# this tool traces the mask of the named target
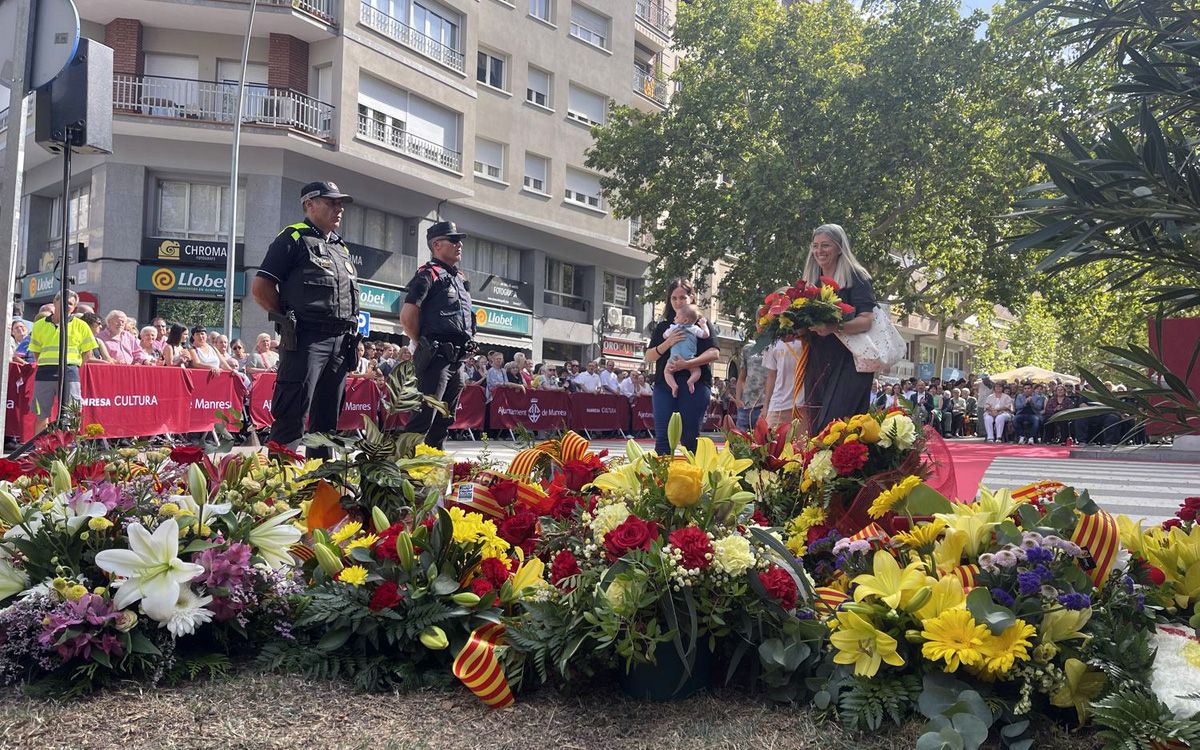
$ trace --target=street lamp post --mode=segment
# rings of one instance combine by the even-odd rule
[[[241,60],[233,135],[230,177],[229,206],[228,212],[229,221],[225,284],[223,329],[227,337],[232,340],[234,336],[233,325],[233,314],[236,265],[235,258],[237,215],[237,196],[239,177],[240,142],[246,78],[250,45],[257,0],[251,0]]]

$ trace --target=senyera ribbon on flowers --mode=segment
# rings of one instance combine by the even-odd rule
[[[467,643],[454,660],[452,668],[453,674],[461,681],[482,701],[491,708],[504,708],[513,704],[514,698],[501,665],[495,654],[495,649],[503,639],[505,628],[501,624],[489,623],[474,630]]]

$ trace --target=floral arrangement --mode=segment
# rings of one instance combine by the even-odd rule
[[[300,510],[272,508],[265,500],[285,508],[283,485],[262,501],[234,505],[200,462],[178,462],[165,451],[119,450],[105,457],[94,443],[74,440],[69,433],[53,433],[40,440],[33,453],[19,462],[0,460],[0,603],[0,681],[39,680],[66,686],[65,692],[81,692],[118,677],[136,676],[157,680],[176,672],[220,671],[230,664],[225,655],[237,642],[287,636],[292,621],[287,596],[299,586],[290,569],[289,547],[301,537],[293,522]],[[217,656],[207,644],[224,643]],[[223,464],[232,476],[234,460]]]
[[[709,670],[714,657],[730,659],[730,674],[748,651],[758,652],[763,683],[780,693],[796,694],[795,678],[805,675],[802,665],[815,660],[822,635],[809,605],[811,586],[795,559],[779,541],[751,519],[754,495],[741,488],[742,475],[751,464],[701,437],[696,451],[666,458],[645,452],[631,440],[623,463],[613,464],[590,485],[599,493],[594,502],[578,505],[570,515],[542,519],[543,541],[538,550],[549,562],[549,587],[523,603],[523,613],[509,623],[509,666],[523,675],[526,663],[535,663],[541,680],[587,675],[604,668],[617,668],[635,694],[661,697],[688,692],[688,679]],[[657,693],[635,684],[644,664],[678,678]],[[729,652],[718,654],[718,644],[729,646]]]
[[[782,291],[768,294],[757,312],[756,349],[760,349],[777,340],[789,340],[806,333],[809,328],[818,325],[840,323],[845,316],[854,312],[852,307],[841,301],[836,292],[840,288],[832,278],[821,277],[821,286],[809,286],[802,278]]]
[[[1169,519],[1160,526],[1143,529],[1140,523],[1123,516],[1118,516],[1123,544],[1135,558],[1146,564],[1155,583],[1162,587],[1162,606],[1182,619],[1191,617],[1191,626],[1200,628],[1200,526],[1197,522],[1197,514],[1200,510],[1200,497],[1186,498],[1174,518]]]

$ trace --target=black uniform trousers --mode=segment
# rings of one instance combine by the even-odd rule
[[[305,432],[305,419],[307,415],[309,432],[333,432],[336,428],[344,397],[345,383],[350,364],[347,349],[352,332],[338,333],[305,327],[302,322],[297,329],[295,351],[281,350],[277,379],[271,410],[274,420],[269,439],[286,445],[300,439]],[[329,448],[313,448],[305,454],[311,458],[331,458]]]
[[[416,433],[424,435],[425,445],[442,450],[448,428],[453,422],[456,409],[463,386],[460,361],[451,361],[439,353],[434,353],[425,369],[415,371],[417,389],[422,393],[445,402],[450,416],[444,416],[428,405],[423,406],[421,410],[405,427],[405,433]]]

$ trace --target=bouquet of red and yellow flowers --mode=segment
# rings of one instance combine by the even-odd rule
[[[792,285],[781,291],[767,295],[757,314],[756,346],[760,348],[779,339],[789,340],[804,333],[812,326],[841,323],[845,315],[853,313],[853,308],[840,300],[836,293],[839,287],[831,277],[821,277],[822,286],[810,286],[801,278]]]

